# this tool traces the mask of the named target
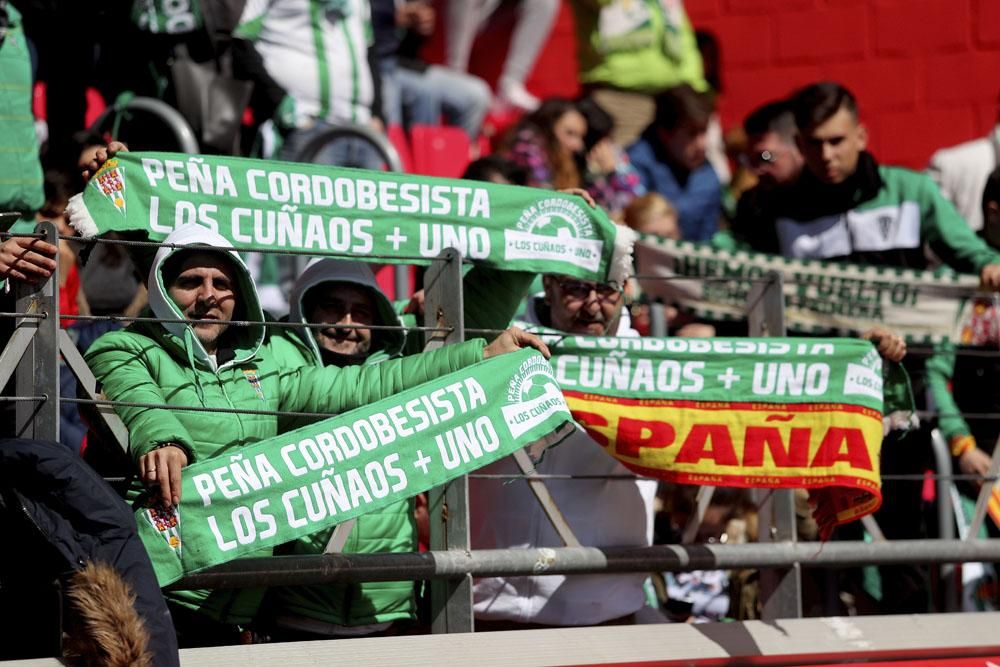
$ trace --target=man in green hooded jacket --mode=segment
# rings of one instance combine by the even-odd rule
[[[400,315],[379,287],[372,272],[365,263],[328,258],[311,262],[297,280],[290,295],[290,322],[331,325],[324,328],[277,328],[269,337],[268,345],[285,368],[309,365],[342,367],[379,364],[387,360],[417,353],[422,348],[421,331],[409,336],[402,326],[415,324],[412,314]],[[394,622],[416,620],[413,582],[402,581],[278,588],[271,590],[268,606],[274,635],[287,639],[358,636],[386,632]],[[472,267],[463,281],[466,327],[503,329],[509,324],[535,275]],[[417,529],[414,517],[414,503],[411,498],[359,517],[342,549],[351,553],[409,552],[417,550]],[[300,539],[287,547],[293,554],[322,554],[331,538],[331,528]],[[288,431],[314,419],[294,419],[280,425]]]
[[[274,411],[340,413],[380,399],[494,355],[529,346],[548,352],[537,338],[516,329],[508,330],[487,346],[478,339],[407,359],[372,366],[286,367],[265,343],[264,321],[253,282],[244,264],[223,237],[196,224],[173,231],[159,250],[150,271],[148,283],[151,313],[165,322],[139,323],[99,338],[85,356],[109,400],[125,402],[115,407],[130,432],[130,453],[138,466],[139,478],[129,493],[130,501],[174,503],[179,502],[181,468],[194,461],[238,452],[241,447],[273,436],[280,430]],[[182,645],[225,644],[246,639],[242,627],[255,616],[264,591],[258,590],[169,592]],[[141,482],[160,488],[154,499],[143,493]]]

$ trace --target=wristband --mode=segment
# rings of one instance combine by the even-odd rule
[[[967,452],[976,448],[976,440],[970,435],[953,437],[950,441],[950,448],[953,457],[960,457]]]

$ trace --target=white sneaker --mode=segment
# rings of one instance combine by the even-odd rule
[[[510,79],[501,78],[498,84],[498,92],[496,102],[501,106],[507,106],[514,107],[523,111],[530,112],[535,110],[540,106],[541,102],[538,97],[531,94],[520,82]]]

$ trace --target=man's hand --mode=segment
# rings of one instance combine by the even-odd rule
[[[154,450],[140,457],[138,464],[141,479],[149,486],[159,486],[161,500],[165,506],[176,505],[180,502],[181,488],[181,469],[188,464],[188,458],[184,449],[177,445],[167,445]]]
[[[502,333],[484,349],[483,354],[484,359],[530,347],[539,351],[547,360],[552,355],[545,343],[537,336],[517,327],[510,327]]]
[[[413,314],[421,318],[423,318],[425,306],[425,290],[421,289],[413,293],[410,301],[405,308],[403,312],[407,314]]]
[[[984,290],[993,291],[1000,291],[1000,264],[991,264],[984,267],[981,272],[981,286]]]
[[[13,237],[0,244],[0,278],[6,279],[11,278],[27,282],[32,282],[50,277],[57,266],[55,259],[58,254],[58,247],[36,238],[18,237]]]
[[[963,474],[984,477],[988,475],[991,461],[991,457],[984,451],[977,447],[973,447],[962,453],[958,460],[959,468]],[[981,483],[981,480],[976,481]]]
[[[879,353],[884,359],[895,362],[900,362],[906,355],[907,349],[905,341],[902,338],[886,328],[877,326],[865,332],[861,337],[872,342],[876,347]]]
[[[106,147],[98,148],[90,162],[85,165],[82,174],[84,180],[89,180],[105,162],[119,152],[127,152],[128,148],[124,143],[117,141],[112,141]]]

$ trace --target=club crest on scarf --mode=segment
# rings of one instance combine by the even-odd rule
[[[180,555],[182,545],[180,535],[180,515],[178,507],[165,507],[155,498],[151,497],[147,508],[143,513],[151,525],[164,539],[169,546]]]
[[[91,182],[101,192],[108,198],[119,212],[124,216],[126,215],[126,202],[124,194],[125,185],[124,174],[124,167],[115,159],[109,159],[95,175]]]

